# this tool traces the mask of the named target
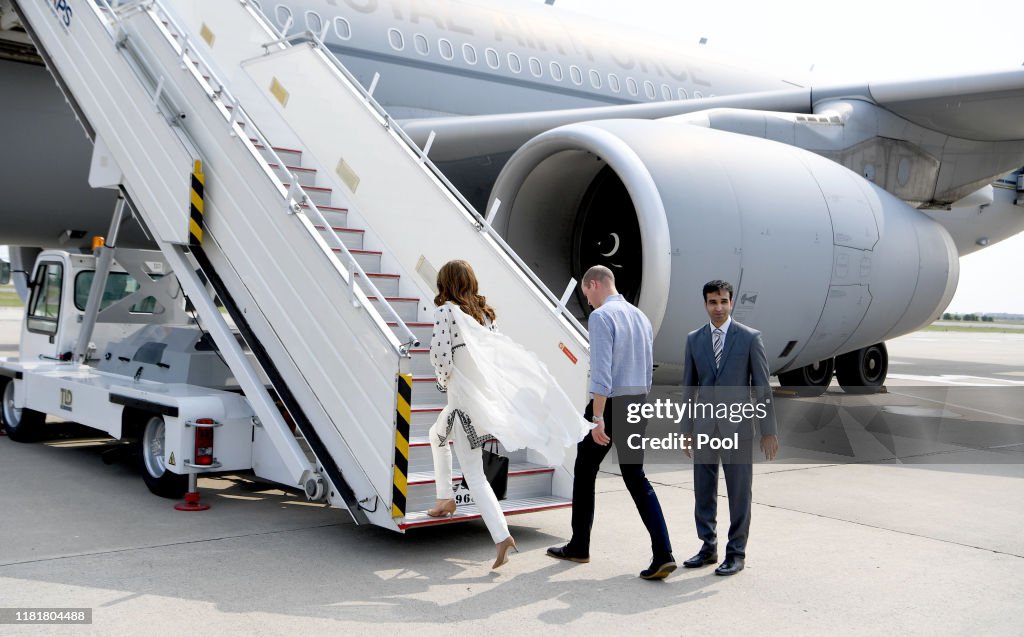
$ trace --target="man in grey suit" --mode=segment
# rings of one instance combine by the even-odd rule
[[[777,429],[772,405],[768,363],[760,332],[731,319],[733,288],[727,281],[715,280],[703,285],[703,298],[710,322],[687,336],[684,360],[684,401],[716,404],[714,413],[697,411],[697,417],[683,418],[683,432],[694,449],[695,518],[698,537],[704,542],[699,552],[683,563],[686,568],[696,568],[715,563],[718,559],[716,527],[718,466],[722,463],[729,500],[730,524],[725,559],[715,571],[715,575],[732,576],[744,568],[745,552],[750,522],[752,476],[753,412],[759,417],[760,447],[768,460],[774,459],[778,449]],[[739,441],[735,449],[713,449],[711,444],[700,445],[701,440]],[[728,405],[728,413],[720,411],[722,405]],[[687,448],[685,452],[689,458],[692,452]]]

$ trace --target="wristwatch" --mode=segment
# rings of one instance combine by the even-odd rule
[[[599,424],[604,424],[604,420],[603,416],[598,415],[592,417],[592,422]]]

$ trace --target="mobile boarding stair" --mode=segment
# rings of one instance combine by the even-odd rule
[[[550,293],[427,159],[312,33],[290,38],[273,28],[246,0],[154,0],[114,3],[17,0],[18,13],[94,144],[93,179],[121,188],[163,252],[257,414],[251,464],[256,475],[305,489],[308,496],[347,509],[356,521],[398,530],[441,522],[424,515],[435,495],[427,430],[446,400],[436,389],[428,354],[436,270],[449,258],[471,261],[500,316],[501,330],[536,353],[582,410],[589,356],[585,331],[565,309],[565,301]],[[506,513],[518,513],[569,506],[572,453],[561,467],[545,467],[535,452],[512,453]],[[224,303],[260,368],[255,370],[214,303],[215,296]],[[267,377],[299,430],[293,434],[262,380]],[[460,506],[454,521],[478,517],[472,504]]]

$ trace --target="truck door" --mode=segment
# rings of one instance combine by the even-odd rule
[[[32,283],[31,294],[23,326],[20,351],[22,361],[28,362],[41,359],[50,360],[59,358],[61,343],[59,337],[61,314],[61,304],[63,295],[64,265],[60,260],[42,260],[37,263]]]

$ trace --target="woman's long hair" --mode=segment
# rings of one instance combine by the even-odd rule
[[[494,309],[488,305],[485,297],[478,294],[478,281],[470,264],[464,260],[453,260],[443,265],[437,275],[437,285],[438,293],[434,300],[435,306],[440,306],[449,301],[457,305],[467,314],[471,316],[483,325],[485,317],[493,321],[497,320]]]

